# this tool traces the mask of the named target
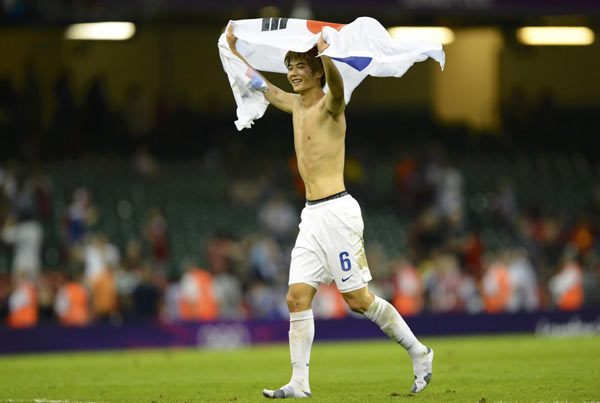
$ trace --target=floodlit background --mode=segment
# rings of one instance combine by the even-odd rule
[[[112,324],[144,320],[169,322],[226,319],[287,319],[285,300],[289,261],[304,200],[303,185],[296,169],[290,116],[271,108],[250,130],[235,131],[235,103],[217,53],[217,40],[229,19],[292,17],[347,23],[364,14],[378,19],[394,36],[423,35],[445,43],[446,70],[430,60],[413,66],[403,78],[369,78],[356,89],[346,112],[348,122],[345,178],[348,190],[362,204],[367,255],[374,278],[370,289],[392,302],[403,315],[557,311],[578,311],[600,305],[600,84],[600,4],[593,0],[554,1],[550,7],[537,0],[421,1],[190,1],[49,1],[3,0],[0,7],[0,327]],[[320,289],[314,307],[317,318],[340,318],[350,315],[333,286]],[[284,76],[271,75],[273,82],[289,90]]]

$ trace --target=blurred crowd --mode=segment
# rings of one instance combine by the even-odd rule
[[[172,232],[180,230],[169,225],[169,218],[160,207],[149,207],[137,237],[119,245],[102,232],[92,190],[84,187],[74,188],[70,204],[62,211],[54,210],[52,181],[40,166],[33,169],[9,162],[0,166],[0,230],[3,253],[13,259],[0,272],[0,318],[10,327],[29,327],[41,323],[58,323],[71,326],[139,320],[184,321],[230,319],[276,319],[288,317],[285,302],[290,254],[294,244],[301,206],[302,185],[290,172],[291,186],[298,194],[286,195],[268,184],[267,175],[258,175],[255,181],[236,180],[228,184],[228,205],[233,209],[250,203],[256,207],[255,224],[251,232],[243,234],[216,231],[200,246],[204,259],[189,256],[172,267]],[[406,231],[407,247],[400,251],[387,249],[377,240],[366,238],[367,258],[375,279],[369,286],[375,293],[391,301],[401,314],[408,316],[423,313],[473,313],[530,312],[549,309],[575,311],[587,306],[600,306],[599,209],[581,213],[573,223],[559,217],[521,210],[509,181],[501,180],[490,204],[493,220],[489,225],[504,229],[511,234],[510,242],[499,246],[486,245],[481,234],[484,229],[474,224],[465,207],[464,176],[443,154],[434,153],[423,159],[403,155],[395,161],[392,188],[398,213],[412,218]],[[314,311],[317,318],[342,318],[351,314],[334,285],[322,285],[315,298]],[[46,268],[43,263],[45,228],[56,213],[61,219],[60,246],[53,252],[59,254],[60,267]],[[146,149],[136,153],[131,168],[144,176],[154,176],[161,166]],[[349,185],[356,179],[356,173],[367,169],[354,159],[346,173]],[[362,204],[367,228],[370,205],[368,199]],[[243,189],[262,189],[253,195]]]

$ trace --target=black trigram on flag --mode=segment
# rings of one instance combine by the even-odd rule
[[[262,21],[262,27],[261,31],[271,31],[285,29],[287,25],[288,19],[289,18],[282,18],[276,17],[274,18],[263,18]]]

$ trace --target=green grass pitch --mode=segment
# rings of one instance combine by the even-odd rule
[[[435,352],[432,383],[421,394],[409,394],[413,378],[411,362],[406,352],[389,340],[345,343],[317,342],[313,347],[311,365],[311,385],[313,402],[600,402],[600,337],[559,339],[537,338],[531,336],[514,335],[508,336],[437,338],[423,339]],[[261,395],[262,388],[275,388],[288,382],[291,371],[287,345],[278,344],[229,351],[210,351],[195,349],[171,349],[49,354],[31,354],[0,357],[0,402],[74,403],[79,402],[146,402],[151,403],[180,402],[259,402],[267,400]]]

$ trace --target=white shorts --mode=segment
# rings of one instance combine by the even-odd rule
[[[353,291],[364,287],[372,278],[368,266],[364,248],[363,233],[364,225],[359,204],[353,197],[347,194],[341,197],[311,205],[307,204],[301,214],[300,230],[291,257],[289,284],[306,283],[317,289],[321,283],[328,284],[335,280],[338,290],[342,293]]]

